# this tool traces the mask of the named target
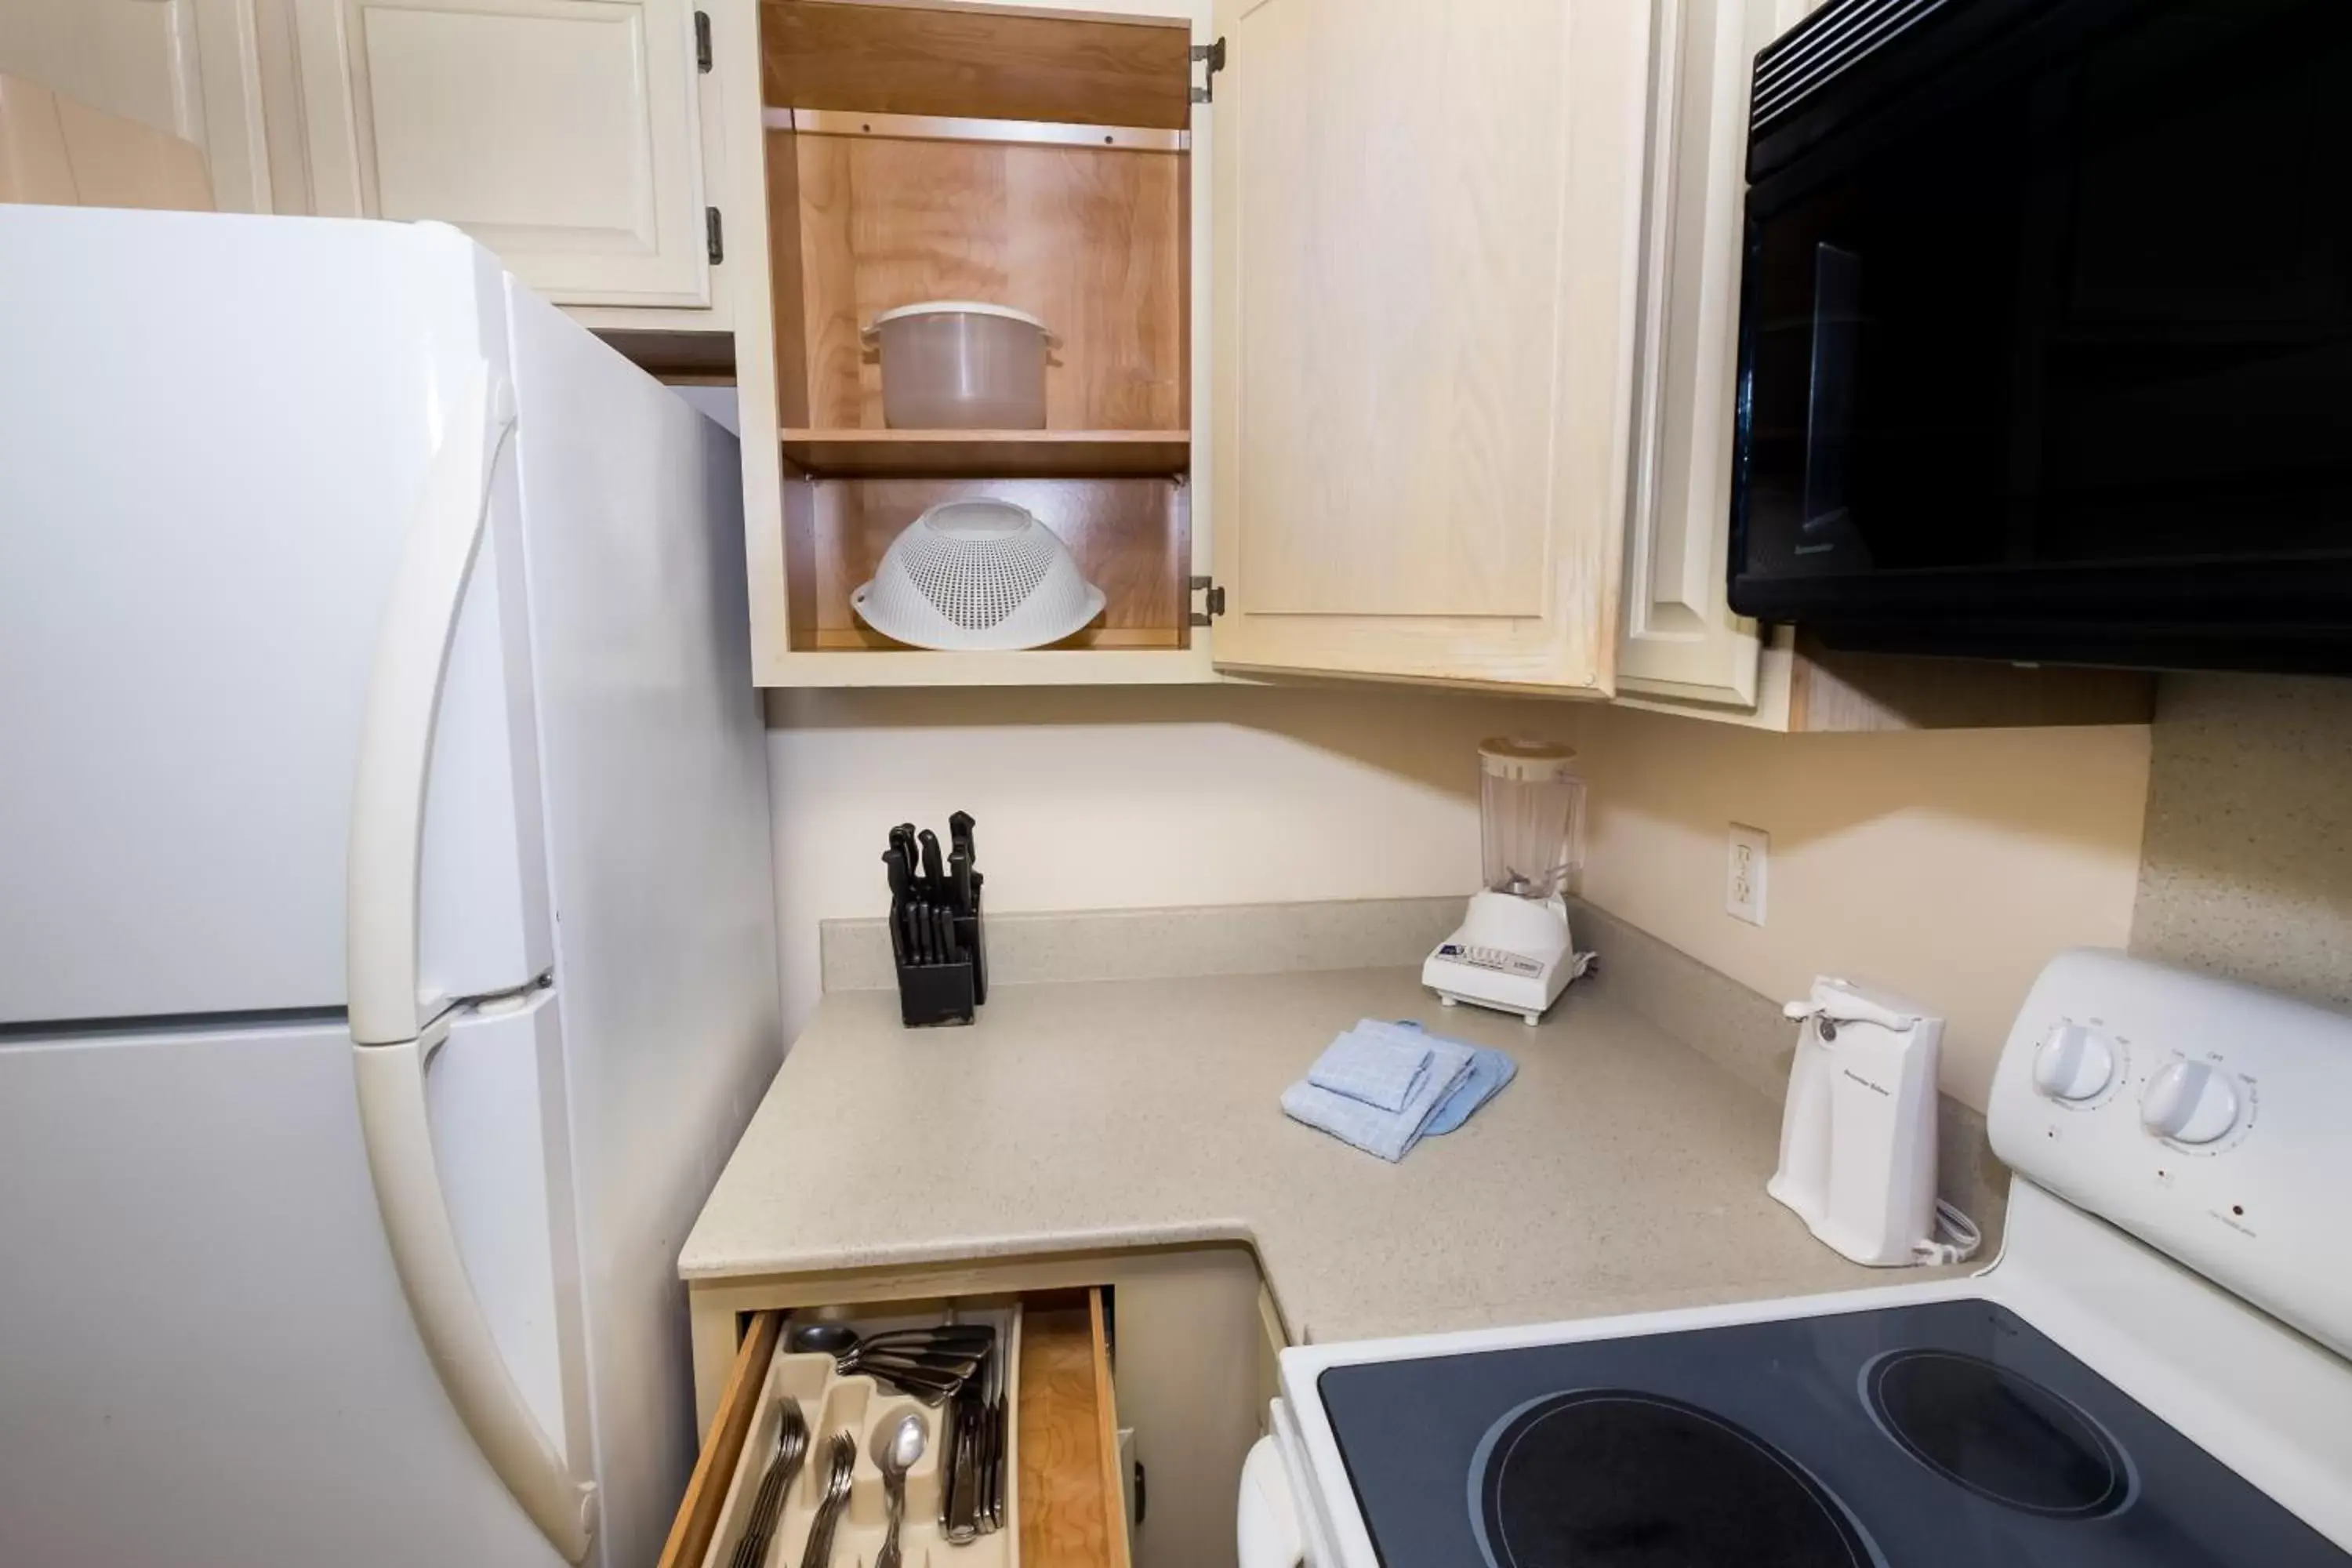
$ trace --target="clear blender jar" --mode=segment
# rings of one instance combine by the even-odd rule
[[[1489,891],[1544,902],[1575,889],[1581,868],[1585,784],[1573,769],[1575,751],[1561,743],[1500,737],[1481,743],[1481,816],[1483,885]]]
[[[1502,737],[1481,743],[1482,889],[1471,896],[1461,926],[1436,947],[1423,965],[1423,979],[1447,1005],[1465,1004],[1517,1014],[1533,1026],[1591,960],[1574,952],[1565,895],[1578,885],[1583,856],[1584,784],[1574,769],[1574,751],[1556,742]]]

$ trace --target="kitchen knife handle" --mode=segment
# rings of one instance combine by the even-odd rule
[[[969,861],[975,858],[972,835],[975,820],[970,814],[958,810],[949,817],[949,826],[951,844],[954,847],[962,851]]]
[[[918,835],[921,850],[922,868],[929,889],[937,896],[943,896],[945,877],[940,840],[935,833],[926,827]]]
[[[968,917],[974,912],[971,879],[971,858],[968,848],[959,844],[950,857],[952,901],[957,914]]]

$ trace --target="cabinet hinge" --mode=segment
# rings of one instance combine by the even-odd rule
[[[697,66],[699,73],[708,74],[713,69],[712,35],[710,19],[707,12],[697,11],[694,16],[694,31]]]
[[[708,260],[714,265],[724,261],[724,247],[721,214],[716,206],[706,207],[706,219]]]
[[[1211,103],[1213,100],[1213,76],[1227,66],[1227,41],[1222,36],[1210,45],[1194,45],[1189,49],[1192,61],[1205,64],[1202,85],[1192,89],[1191,99],[1195,103]]]
[[[1195,626],[1208,626],[1215,617],[1225,614],[1225,592],[1223,586],[1215,584],[1211,577],[1203,576],[1191,576],[1188,581],[1190,591],[1204,595],[1204,607],[1191,614],[1190,624]]]

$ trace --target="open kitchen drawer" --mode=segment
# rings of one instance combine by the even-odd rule
[[[809,1456],[795,1478],[758,1568],[793,1568],[801,1563],[824,1482],[823,1441],[835,1431],[849,1431],[857,1446],[850,1500],[841,1516],[829,1561],[836,1568],[871,1568],[885,1532],[886,1502],[872,1436],[912,1410],[923,1413],[930,1430],[925,1454],[908,1471],[901,1558],[908,1568],[1126,1568],[1129,1560],[1110,1370],[1107,1290],[1095,1288],[1005,1298],[753,1313],[746,1321],[725,1391],[660,1559],[661,1568],[732,1568],[779,1433],[785,1399],[796,1401],[810,1432]],[[1004,1440],[1002,1529],[961,1544],[949,1542],[942,1525],[945,1407],[931,1406],[866,1376],[840,1374],[828,1355],[792,1353],[784,1348],[789,1321],[841,1321],[868,1331],[946,1319],[997,1323],[1003,1353]]]

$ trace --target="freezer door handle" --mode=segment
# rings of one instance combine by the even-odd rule
[[[454,1406],[492,1468],[534,1522],[568,1562],[583,1560],[596,1525],[596,1487],[574,1475],[534,1416],[502,1355],[468,1279],[448,1211],[431,1137],[425,1083],[425,1067],[448,1034],[446,1015],[419,1039],[390,1045],[355,1045],[354,1057],[363,1141],[384,1229],[405,1297],[427,1353]]]
[[[1298,1514],[1277,1438],[1270,1435],[1258,1438],[1247,1454],[1240,1479],[1236,1514],[1236,1560],[1240,1568],[1297,1568],[1306,1561],[1306,1549]]]
[[[479,363],[467,374],[449,413],[379,632],[362,730],[348,850],[346,962],[349,1013],[363,1142],[387,1240],[415,1326],[448,1397],[491,1467],[541,1531],[570,1563],[584,1559],[596,1524],[596,1488],[574,1475],[536,1419],[505,1362],[464,1267],[435,1153],[425,1091],[425,1066],[447,1035],[449,1017],[420,1018],[419,898],[424,821],[432,745],[464,592],[487,527],[492,475],[515,426],[509,390]]]
[[[415,1040],[420,1032],[419,881],[425,811],[433,740],[465,588],[486,531],[491,475],[514,426],[510,393],[502,382],[493,393],[488,364],[476,364],[461,386],[427,476],[425,492],[387,604],[373,658],[362,721],[348,846],[346,931],[348,1007],[353,1039],[363,1046]]]

